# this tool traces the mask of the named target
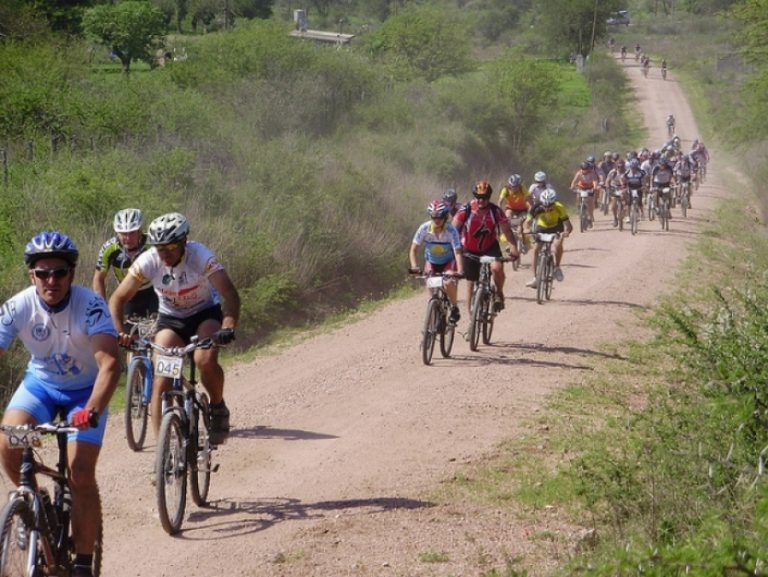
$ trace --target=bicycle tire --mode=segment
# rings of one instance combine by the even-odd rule
[[[654,198],[652,194],[648,194],[648,217],[649,221],[651,221],[655,220],[656,213],[655,210],[655,201],[652,199]]]
[[[212,448],[210,440],[210,422],[209,403],[207,395],[201,392],[197,392],[196,397],[200,405],[200,409],[196,411],[197,424],[195,433],[188,444],[189,450],[188,461],[190,493],[195,504],[201,507],[206,505],[209,491],[212,466]]]
[[[455,324],[448,322],[445,310],[443,310],[441,324],[443,330],[440,331],[440,347],[441,355],[445,358],[450,357],[455,337],[455,332],[456,328]]]
[[[427,309],[423,327],[422,338],[422,347],[421,345],[423,363],[427,365],[431,364],[435,343],[437,336],[437,330],[440,312],[440,302],[435,298],[430,298],[427,305]]]
[[[545,296],[546,300],[551,300],[551,298],[554,282],[554,272],[555,266],[553,254],[549,253],[546,261],[547,263],[545,279]]]
[[[580,232],[585,232],[588,228],[588,217],[586,203],[582,202],[580,206]]]
[[[36,552],[30,548],[30,544],[37,541],[39,534],[34,528],[34,515],[28,503],[18,496],[6,504],[0,516],[0,575],[11,577],[32,577],[26,570],[30,567],[34,573],[38,573],[36,566],[39,557]],[[21,536],[26,535],[26,543]],[[42,575],[42,567],[39,572]]]
[[[476,289],[473,295],[471,311],[469,339],[470,351],[477,351],[481,335],[482,329],[481,325],[482,321],[482,301],[484,297],[484,289]]]
[[[624,230],[624,215],[625,211],[623,202],[619,199],[617,202],[617,211],[616,209],[617,217],[617,224],[620,232]]]
[[[639,208],[636,203],[633,203],[630,212],[630,229],[632,235],[636,235],[638,231],[639,212]]]
[[[483,301],[482,308],[482,316],[483,320],[482,325],[482,340],[484,345],[490,345],[494,326],[495,314],[493,307],[495,306],[495,291],[489,294]]]
[[[661,200],[659,208],[659,219],[662,231],[668,230],[668,205],[665,200]]]
[[[687,193],[683,193],[680,203],[681,211],[683,218],[687,218],[688,200],[688,195]]]
[[[181,419],[176,412],[168,412],[163,418],[158,439],[155,468],[156,480],[156,492],[158,512],[163,529],[170,534],[175,534],[180,530],[186,508],[186,492],[187,470],[184,433]]]
[[[134,451],[142,451],[146,437],[148,418],[148,406],[144,402],[144,384],[147,367],[141,358],[134,357],[129,366],[126,382],[125,417],[126,440],[130,449]]]
[[[538,258],[536,279],[537,281],[537,303],[542,304],[546,298],[545,293],[545,288],[544,284],[546,276],[546,256],[543,249],[541,253],[540,253]]]

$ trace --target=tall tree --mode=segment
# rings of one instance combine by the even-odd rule
[[[537,24],[549,46],[562,48],[566,53],[575,52],[586,56],[591,52],[595,42],[605,36],[607,27],[606,22],[609,16],[621,7],[621,0],[537,0],[534,10],[538,16]]]
[[[110,48],[121,62],[124,73],[129,74],[132,60],[142,60],[152,65],[155,51],[162,46],[165,30],[165,18],[162,11],[147,2],[139,0],[130,0],[116,5],[100,5],[87,10],[83,19],[83,26],[87,34],[94,40]]]

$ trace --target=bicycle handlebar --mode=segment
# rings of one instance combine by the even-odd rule
[[[169,356],[183,357],[197,349],[209,349],[217,345],[211,336],[201,340],[196,335],[191,338],[191,341],[188,345],[181,347],[176,346],[172,347],[167,347],[156,343],[152,341],[148,341],[149,346],[164,355]]]

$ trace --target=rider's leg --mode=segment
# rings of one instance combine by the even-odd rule
[[[497,294],[499,298],[503,300],[504,295],[503,291],[505,280],[505,274],[503,264],[502,262],[493,262],[491,265],[491,269],[493,280],[497,290]]]
[[[152,425],[156,436],[158,435],[162,417],[162,396],[164,392],[170,389],[171,384],[171,380],[165,377],[155,376],[152,389],[152,397],[150,401],[150,409]],[[185,345],[182,338],[173,331],[169,329],[161,329],[156,335],[154,340],[158,344],[166,347],[181,346]]]
[[[68,451],[70,471],[70,483],[72,494],[71,520],[73,537],[76,553],[82,555],[92,555],[97,538],[101,517],[101,506],[98,486],[96,480],[95,468],[101,446],[88,442],[77,441],[68,443]]]
[[[466,300],[467,304],[467,311],[471,314],[472,298],[474,287],[474,281],[467,280],[466,284],[467,286],[467,290],[466,294],[467,296]]]
[[[556,267],[560,267],[563,255],[564,250],[563,243],[564,239],[562,237],[556,238],[553,243],[553,251],[554,249]]]
[[[449,300],[452,305],[456,305],[457,303],[458,294],[457,282],[451,281],[446,280],[444,287]]]

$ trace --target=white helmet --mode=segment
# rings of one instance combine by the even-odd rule
[[[186,237],[189,231],[189,223],[185,216],[179,213],[168,213],[157,218],[150,223],[148,233],[148,243],[154,245],[162,245],[171,243]]]
[[[543,206],[548,207],[554,204],[557,198],[556,192],[553,188],[548,188],[541,192],[540,199]]]
[[[116,233],[126,233],[142,229],[144,220],[142,211],[140,209],[132,208],[117,211],[114,217],[113,228]]]
[[[546,173],[542,171],[539,171],[535,173],[534,178],[534,182],[537,183],[545,183],[547,179],[547,177]]]

